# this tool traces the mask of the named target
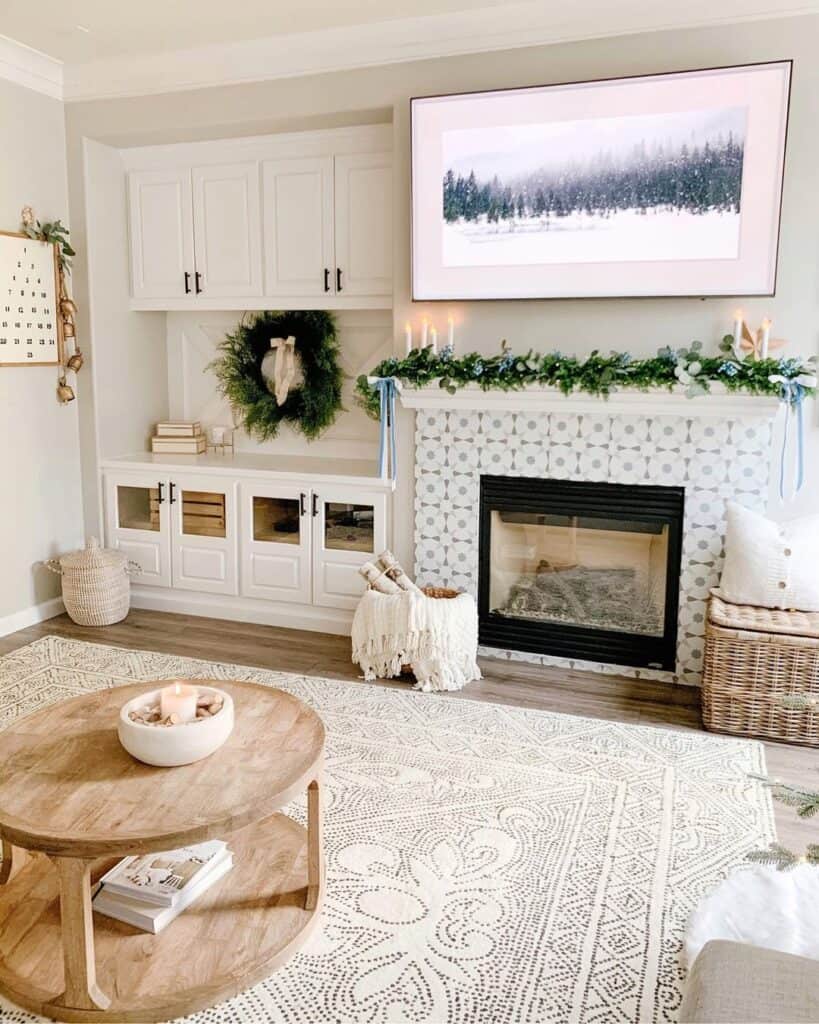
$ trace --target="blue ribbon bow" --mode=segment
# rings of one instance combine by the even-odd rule
[[[785,420],[780,461],[779,494],[781,500],[785,501],[785,480],[790,422],[795,415],[797,428],[796,439],[796,470],[794,494],[799,492],[804,482],[804,444],[803,401],[806,387],[816,386],[816,378],[811,375],[802,374],[792,379],[779,374],[770,375],[769,380],[780,385],[780,399],[786,406]]]
[[[384,377],[382,378],[368,378],[368,382],[375,387],[379,394],[380,402],[380,434],[378,464],[379,475],[383,478],[387,478],[394,482],[397,474],[395,406],[396,395],[400,392],[400,384],[395,377]]]

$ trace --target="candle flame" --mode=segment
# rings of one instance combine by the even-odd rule
[[[734,313],[734,320],[739,321],[743,319],[743,314],[741,309],[737,309]]]
[[[409,331],[410,329],[411,331],[411,325],[409,321],[405,323],[405,330]]]
[[[174,691],[176,695],[180,695],[181,693],[181,687],[180,683],[176,682],[174,687]]]
[[[772,326],[772,322],[769,318],[765,318],[762,322],[762,328],[764,329],[768,329]]]
[[[448,325],[453,326],[454,324],[454,318],[451,314],[448,318]]]

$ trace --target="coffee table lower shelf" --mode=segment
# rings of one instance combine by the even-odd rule
[[[308,831],[287,816],[278,814],[226,837],[234,854],[234,867],[157,936],[98,914],[93,915],[97,987],[111,999],[106,1009],[78,1009],[55,1004],[64,990],[63,952],[58,877],[54,864],[46,855],[14,850],[21,863],[5,885],[0,885],[0,993],[30,1011],[64,1021],[164,1021],[211,1006],[264,979],[305,942],[317,923],[323,895],[323,870],[312,908],[308,910]]]

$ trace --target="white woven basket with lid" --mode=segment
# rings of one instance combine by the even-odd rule
[[[121,551],[101,548],[98,540],[92,537],[85,549],[74,552],[47,561],[43,564],[52,571],[62,576],[62,593],[67,614],[79,625],[94,626],[109,625],[120,621],[127,616],[130,606],[130,575],[141,571],[139,564],[128,560]]]

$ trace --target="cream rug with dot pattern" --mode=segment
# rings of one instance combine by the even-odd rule
[[[456,1022],[601,1024],[675,1021],[684,977],[680,956],[686,921],[694,905],[749,851],[775,837],[769,794],[748,775],[765,771],[762,744],[699,733],[644,727],[217,663],[49,637],[0,658],[0,727],[45,704],[103,687],[176,676],[249,680],[286,689],[316,708],[328,730],[325,832],[328,878],[322,925],[301,952],[265,982],[191,1019],[203,1024]],[[31,1015],[3,1003],[2,1022],[32,1021]],[[289,808],[303,822],[304,805]]]

